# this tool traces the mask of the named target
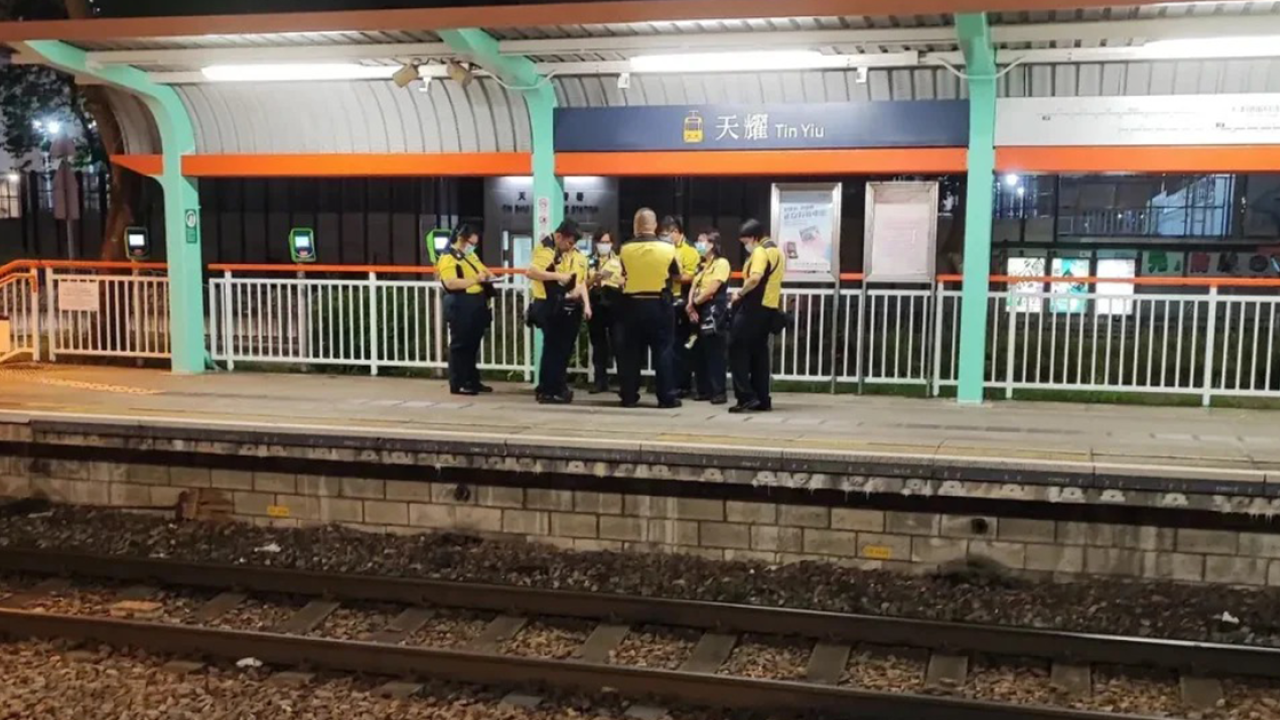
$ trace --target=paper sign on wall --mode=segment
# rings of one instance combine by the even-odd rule
[[[99,311],[99,283],[95,280],[59,280],[57,286],[58,307],[60,312],[91,312],[95,313]]]
[[[866,204],[865,265],[867,282],[928,283],[934,280],[936,260],[938,186],[937,182],[868,183]]]

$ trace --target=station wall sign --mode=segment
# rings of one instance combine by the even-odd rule
[[[924,101],[746,105],[708,105],[642,106],[556,109],[555,121],[555,149],[559,152],[622,152],[631,151],[830,149],[917,147],[966,147],[968,140],[968,106],[964,100]]]
[[[1182,96],[1003,98],[997,103],[996,145],[1001,146],[1150,146],[1280,144],[1280,94],[1235,94],[1213,95],[1200,94]]]

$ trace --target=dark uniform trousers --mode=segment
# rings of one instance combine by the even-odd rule
[[[484,337],[492,322],[492,314],[484,294],[451,293],[446,296],[444,302],[450,333],[448,370],[451,390],[457,390],[476,387],[482,382],[477,366],[480,348]]]
[[[569,391],[567,381],[567,368],[580,330],[583,312],[581,304],[577,303],[568,304],[559,303],[547,321],[543,331],[543,349],[539,373],[539,384],[535,391],[540,395],[553,396],[566,396]]]
[[[732,322],[729,354],[735,395],[739,404],[757,401],[766,406],[771,405],[770,384],[771,361],[769,343],[775,310],[755,305],[741,307],[736,311]]]
[[[593,315],[589,322],[589,330],[592,349],[592,358],[595,386],[602,389],[607,388],[607,379],[614,357],[621,352],[620,333],[615,303],[620,301],[605,302],[602,297],[592,298]]]
[[[674,306],[675,324],[675,335],[673,349],[673,366],[674,380],[677,390],[687,392],[692,389],[694,361],[694,351],[687,347],[689,337],[696,329],[689,319],[685,311],[685,303]]]
[[[726,334],[722,331],[713,335],[704,335],[699,337],[693,349],[693,357],[696,368],[696,385],[698,395],[714,398],[726,395]],[[699,309],[704,313],[710,304],[708,304]]]
[[[639,298],[629,297],[624,299],[622,308],[623,322],[623,350],[619,358],[620,368],[621,400],[629,405],[639,401],[641,384],[641,372],[646,354],[652,353],[659,402],[665,404],[677,399],[673,373],[674,310],[669,300],[658,298]]]

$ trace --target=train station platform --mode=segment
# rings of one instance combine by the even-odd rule
[[[775,562],[818,558],[879,566],[928,566],[977,553],[1019,570],[1062,573],[1091,572],[1261,584],[1280,579],[1267,557],[1280,557],[1280,543],[1267,534],[1280,504],[1280,413],[1249,410],[1003,402],[977,408],[921,399],[809,394],[779,394],[773,414],[731,415],[724,408],[689,402],[680,410],[620,409],[614,396],[581,394],[572,406],[538,406],[524,385],[502,384],[492,396],[452,397],[442,381],[400,378],[234,373],[184,377],[160,371],[93,367],[11,366],[0,370],[0,495],[43,493],[72,502],[131,506],[176,503],[183,490],[222,492],[235,515],[268,525],[336,521],[378,531],[463,530],[549,541],[580,549],[657,549]],[[1211,574],[1208,555],[1229,564]]]

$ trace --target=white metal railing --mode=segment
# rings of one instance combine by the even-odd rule
[[[1003,388],[1009,398],[1016,389],[1066,390],[1201,395],[1206,403],[1214,396],[1280,396],[1280,349],[1276,348],[1280,327],[1280,297],[1274,295],[1226,294],[1215,288],[1191,288],[1181,293],[1142,293],[1122,298],[1094,291],[1068,295],[1045,292],[996,291],[990,292],[986,378],[989,386]],[[939,357],[935,367],[935,387],[956,385],[958,372],[960,291],[948,289],[939,293]]]
[[[1207,403],[1214,396],[1280,397],[1280,297],[1275,288],[1241,281],[1223,287],[1161,286],[1138,280],[1135,294],[1119,296],[1085,284],[1086,292],[1054,293],[1051,284],[1024,283],[988,292],[987,384],[1011,397],[1017,390],[1060,390],[1198,395]],[[446,368],[449,331],[443,321],[442,292],[434,277],[410,275],[416,271],[310,273],[304,276],[240,276],[229,270],[209,282],[207,329],[212,357],[234,369],[239,362],[354,367],[376,374],[380,368]],[[958,383],[961,291],[953,284],[930,287],[787,287],[782,297],[789,321],[773,342],[775,378],[824,385],[878,384],[923,386],[935,394]],[[0,277],[0,317],[8,321],[8,349],[0,358],[49,356],[162,357],[169,353],[168,279],[148,269],[76,267],[65,263],[39,270],[22,267]],[[481,349],[481,368],[532,376],[535,334],[523,324],[529,290],[514,277],[501,284],[493,304],[494,322]],[[570,371],[588,374],[590,350],[584,329]]]
[[[91,270],[50,268],[45,270],[45,318],[42,331],[48,337],[49,359],[56,361],[59,355],[113,357],[160,358],[169,356],[169,279],[162,275],[143,275],[144,270],[135,270],[130,274],[100,274]]]
[[[38,282],[35,270],[14,273],[0,278],[0,333],[0,361],[24,355],[35,358],[38,349],[39,305]]]

